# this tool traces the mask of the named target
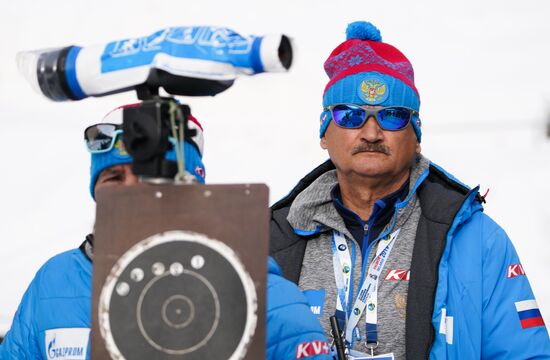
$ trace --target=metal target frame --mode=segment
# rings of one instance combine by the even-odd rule
[[[112,359],[126,359],[118,348],[111,332],[109,310],[111,297],[115,290],[115,286],[121,274],[131,262],[144,252],[160,244],[177,241],[194,242],[210,248],[225,258],[234,269],[242,283],[246,299],[246,320],[244,330],[240,340],[229,360],[239,360],[243,358],[255,332],[257,321],[257,296],[255,287],[252,279],[234,250],[224,243],[200,233],[178,230],[173,230],[156,234],[138,242],[123,254],[112,267],[101,290],[98,307],[98,316],[100,333],[105,342],[105,346]]]

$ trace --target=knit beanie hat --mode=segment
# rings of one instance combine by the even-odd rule
[[[346,31],[347,39],[333,50],[324,64],[324,68],[330,80],[325,88],[323,96],[323,107],[343,103],[362,105],[393,106],[400,106],[409,108],[419,111],[420,103],[419,93],[414,84],[414,74],[412,66],[408,59],[396,48],[383,42],[379,30],[369,22],[360,21],[349,24]],[[323,137],[332,117],[330,111],[324,110],[321,116],[320,137]],[[411,123],[420,143],[421,137],[420,119]]]
[[[196,134],[191,139],[191,141],[185,140],[184,144],[185,170],[196,177],[199,183],[205,183],[205,169],[202,160],[204,141],[202,127],[198,121],[193,115],[189,115],[188,120],[188,125],[189,129],[196,129]],[[119,135],[114,146],[110,151],[102,153],[91,153],[90,181],[90,191],[91,195],[95,200],[94,190],[99,174],[105,169],[109,167],[121,164],[128,164],[132,163],[132,158],[124,148],[124,143]],[[138,104],[132,104],[119,107],[111,111],[103,118],[102,123],[122,124],[123,109],[125,108],[140,105]],[[176,155],[173,148],[167,152],[165,157],[167,160],[176,161]]]

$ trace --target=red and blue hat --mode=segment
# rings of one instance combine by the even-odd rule
[[[397,48],[383,42],[379,30],[372,24],[363,20],[349,24],[346,31],[347,39],[333,50],[324,64],[324,68],[330,80],[325,88],[323,96],[323,107],[343,103],[362,105],[393,106],[402,106],[419,111],[420,103],[420,97],[414,83],[414,72],[411,63]],[[330,111],[325,111],[321,114],[320,137],[323,137],[331,119]],[[419,142],[421,138],[420,120],[412,124]]]
[[[190,139],[193,141],[184,141],[185,170],[196,178],[199,183],[205,183],[205,168],[202,159],[204,142],[202,126],[193,115],[189,115],[188,120],[188,128],[196,130],[195,135]],[[132,157],[125,151],[123,140],[119,137],[111,150],[103,153],[91,153],[90,180],[90,193],[95,200],[95,187],[99,174],[105,169],[116,165],[132,163]],[[123,108],[134,106],[138,104],[132,104],[119,107],[111,111],[104,117],[102,122],[118,124],[122,124]],[[167,151],[165,158],[168,160],[176,161],[176,155],[174,149]]]

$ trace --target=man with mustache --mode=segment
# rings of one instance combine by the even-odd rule
[[[333,315],[337,318],[351,356],[361,358],[378,354],[393,359],[449,358],[454,359],[495,358],[550,358],[550,341],[534,296],[514,248],[502,228],[482,212],[483,197],[479,195],[478,188],[470,189],[421,154],[420,96],[415,86],[412,64],[397,48],[383,42],[377,28],[365,21],[348,25],[347,39],[330,54],[324,66],[330,80],[324,90],[320,127],[321,147],[329,152],[330,159],[303,178],[289,194],[272,207],[271,254],[280,264],[286,277],[299,285],[308,297],[313,312],[320,316],[326,335],[330,334],[328,318]]]

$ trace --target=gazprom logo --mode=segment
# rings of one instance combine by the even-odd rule
[[[60,329],[52,329],[46,330],[45,340],[47,359],[82,360],[86,359],[86,354],[89,338],[90,328],[62,328]]]
[[[49,343],[47,347],[48,355],[50,358],[55,357],[55,352],[53,350],[55,346],[55,335],[52,340]]]
[[[47,349],[49,359],[72,359],[76,357],[81,357],[84,353],[84,347],[56,347],[56,339],[55,334],[53,338],[49,343]]]
[[[55,348],[57,347],[52,347],[48,349],[48,353],[49,359],[72,359],[76,356],[82,356],[84,353],[84,348],[82,347],[63,347]]]

